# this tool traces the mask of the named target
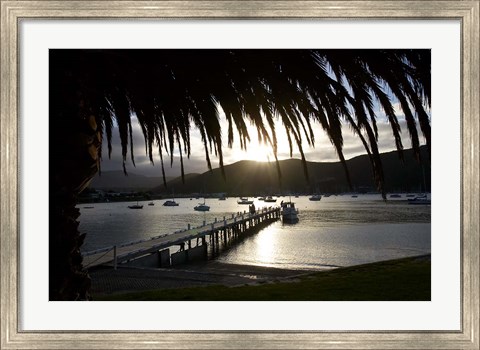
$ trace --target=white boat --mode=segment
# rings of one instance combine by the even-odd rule
[[[277,200],[278,199],[271,197],[273,196],[266,196],[268,197],[264,198],[264,202],[276,202]]]
[[[298,211],[295,207],[294,203],[292,202],[283,202],[281,205],[281,210],[282,220],[285,222],[291,223],[295,223],[299,221],[298,216]]]
[[[424,195],[420,195],[412,199],[410,198],[408,199],[408,203],[414,205],[430,205],[432,200],[428,199],[427,194],[422,194]]]
[[[236,202],[239,204],[244,205],[248,205],[253,204],[254,201],[253,200],[249,200],[249,199],[245,197],[241,197],[239,201]]]
[[[413,198],[408,199],[409,202],[412,201],[424,200],[427,199],[427,194],[423,194],[421,195],[417,195],[412,199]]]
[[[317,194],[313,195],[310,197],[309,198],[310,201],[320,201],[322,197],[320,194]]]
[[[178,206],[179,204],[173,200],[168,200],[164,202],[163,205],[164,206]]]
[[[127,207],[130,209],[143,209],[143,205],[139,205],[137,201],[137,204],[135,204]]]
[[[414,205],[430,205],[432,200],[427,197],[427,193],[423,192],[425,193],[415,196],[415,198],[408,198],[408,203]],[[422,164],[423,189],[424,188],[425,192],[427,187],[426,184],[424,167]]]
[[[194,210],[197,211],[209,211],[210,207],[211,206],[209,206],[204,203],[199,203],[198,205],[194,207]]]

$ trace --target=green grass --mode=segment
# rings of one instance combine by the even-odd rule
[[[248,285],[236,287],[212,286],[189,288],[155,290],[151,291],[109,295],[95,298],[97,300],[137,301],[142,300],[195,301],[428,301],[431,297],[431,264],[430,259],[422,258],[408,258],[344,268],[323,272],[314,273],[297,278],[295,282],[287,282],[267,283],[259,285]]]

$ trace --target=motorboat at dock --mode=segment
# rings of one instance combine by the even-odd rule
[[[299,221],[298,216],[298,211],[295,207],[295,204],[292,202],[282,202],[281,205],[281,213],[283,222],[290,223],[295,223]]]

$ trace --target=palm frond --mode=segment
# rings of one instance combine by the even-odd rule
[[[278,141],[276,123],[279,118],[285,129],[291,156],[294,143],[306,165],[303,142],[313,147],[316,137],[312,123],[318,122],[329,138],[345,168],[345,174],[349,177],[343,152],[343,138],[342,129],[346,123],[360,139],[370,157],[375,181],[379,190],[383,192],[383,171],[378,148],[377,105],[382,108],[391,127],[396,147],[401,157],[403,146],[400,124],[393,103],[398,101],[404,114],[412,146],[418,155],[420,142],[417,128],[418,124],[430,148],[430,119],[428,111],[431,101],[430,50],[333,50],[309,49],[254,50],[52,50],[52,91],[62,97],[61,86],[70,84],[69,91],[78,91],[69,95],[69,102],[78,98],[77,104],[97,118],[97,123],[106,136],[109,158],[112,151],[112,130],[115,120],[119,131],[124,171],[128,148],[134,164],[132,115],[136,116],[145,140],[145,152],[153,164],[153,148],[158,147],[163,176],[165,174],[163,151],[168,154],[172,165],[175,148],[178,148],[183,176],[183,156],[189,158],[191,153],[191,125],[198,129],[204,146],[207,165],[211,170],[210,154],[216,154],[223,170],[222,132],[219,117],[219,109],[223,110],[228,124],[227,144],[230,148],[234,142],[234,130],[238,133],[240,148],[245,149],[250,140],[247,121],[256,127],[258,141],[270,144],[277,162]],[[55,107],[53,115],[64,118],[61,104]]]

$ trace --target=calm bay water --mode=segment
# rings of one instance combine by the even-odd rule
[[[283,268],[316,270],[339,266],[348,266],[365,263],[431,253],[431,223],[430,206],[418,205],[409,205],[404,195],[399,199],[389,199],[386,203],[377,195],[359,195],[357,199],[348,195],[324,197],[318,202],[309,201],[307,197],[292,198],[300,212],[298,224],[284,224],[280,221],[269,226],[258,233],[243,240],[220,254],[216,259],[224,263],[257,265]],[[237,198],[229,198],[224,201],[216,199],[207,199],[206,203],[211,207],[209,212],[202,213],[194,211],[193,207],[204,200],[176,199],[179,207],[163,207],[164,200],[154,200],[155,206],[149,206],[147,201],[141,203],[145,207],[141,210],[133,210],[126,208],[133,203],[97,203],[89,205],[79,205],[81,212],[79,230],[88,234],[82,250],[88,251],[126,242],[173,232],[187,227],[187,225],[200,226],[204,220],[208,223],[240,211],[248,210],[248,206],[237,204]],[[289,197],[280,197],[275,204],[255,200],[256,207],[279,205],[281,200],[288,201]],[[87,210],[85,206],[95,206]]]

